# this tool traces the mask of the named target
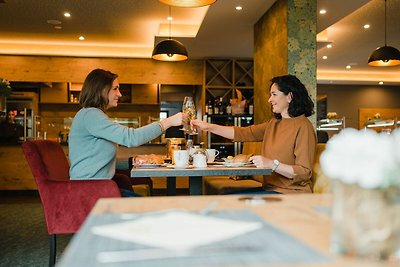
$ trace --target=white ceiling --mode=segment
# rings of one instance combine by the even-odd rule
[[[121,0],[117,1],[101,0],[76,1],[72,0],[0,0],[0,54],[25,55],[43,55],[150,58],[154,44],[168,36],[168,7],[155,0]],[[319,83],[338,83],[375,84],[379,81],[383,81],[387,84],[400,84],[400,66],[392,67],[371,67],[367,65],[368,56],[376,47],[384,45],[384,0],[317,0],[318,9],[325,8],[328,12],[324,15],[318,14],[317,27],[319,45],[317,78]],[[253,56],[253,25],[270,7],[276,0],[219,0],[209,7],[195,8],[171,8],[173,19],[171,26],[172,37],[184,43],[191,59],[199,59],[207,57],[227,57],[248,58]],[[388,25],[387,44],[400,49],[400,0],[388,0]],[[47,23],[48,19],[61,21],[61,29],[55,29],[54,25]],[[235,5],[243,5],[243,10],[239,12],[235,10]],[[66,19],[63,15],[64,11],[70,11],[71,17]],[[333,48],[329,49],[321,45],[332,42]],[[367,31],[362,26],[368,22],[371,26]],[[80,35],[86,36],[84,41],[77,40]],[[344,67],[350,64],[352,68],[348,70]],[[329,59],[323,60],[325,54]]]

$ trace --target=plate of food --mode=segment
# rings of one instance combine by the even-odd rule
[[[229,157],[223,159],[222,165],[228,167],[238,167],[251,166],[255,165],[248,159],[252,156],[251,155],[239,154],[234,157],[230,156],[227,156]]]
[[[145,168],[149,169],[162,167],[165,165],[163,164],[134,164],[134,167],[137,168]]]

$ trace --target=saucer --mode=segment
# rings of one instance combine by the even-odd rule
[[[180,166],[173,165],[171,166],[175,169],[186,169],[193,168],[193,166],[192,165]]]

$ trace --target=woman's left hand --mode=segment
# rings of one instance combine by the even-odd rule
[[[251,156],[249,160],[253,162],[257,168],[272,168],[273,164],[273,160],[266,157],[264,157],[260,155]]]

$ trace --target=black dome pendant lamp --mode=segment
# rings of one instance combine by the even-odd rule
[[[377,48],[370,56],[368,60],[368,65],[371,66],[383,67],[388,66],[393,66],[400,65],[400,51],[397,49],[393,47],[389,46],[387,46],[387,36],[386,38],[387,32],[387,21],[386,17],[387,9],[386,5],[387,5],[386,0],[385,1],[385,45],[382,47]]]
[[[188,54],[186,49],[184,45],[180,42],[171,38],[171,6],[169,6],[169,38],[158,43],[154,48],[152,54],[152,58],[156,60],[165,61],[180,61],[187,60],[188,58]]]

